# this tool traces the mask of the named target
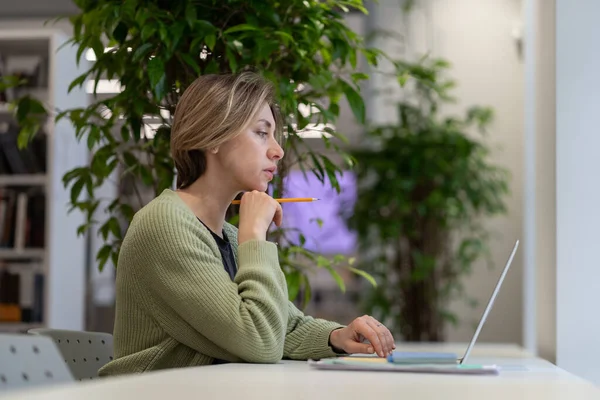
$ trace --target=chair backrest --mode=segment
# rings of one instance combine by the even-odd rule
[[[98,370],[108,362],[113,359],[113,336],[108,333],[66,330],[43,328],[38,328],[27,330],[30,334],[47,336],[52,338],[55,343],[76,380],[86,380],[98,378]]]
[[[21,334],[0,334],[0,393],[6,390],[35,387],[45,385],[74,382],[72,374],[64,362],[58,349],[50,338]]]

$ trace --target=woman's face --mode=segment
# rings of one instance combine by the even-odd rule
[[[275,138],[275,123],[273,115],[269,106],[265,104],[254,121],[248,127],[244,132],[221,146],[215,155],[217,160],[217,167],[229,173],[234,181],[234,186],[238,187],[240,191],[249,191],[253,190],[266,191],[269,183],[273,178],[276,170],[278,161],[284,156],[284,151]]]

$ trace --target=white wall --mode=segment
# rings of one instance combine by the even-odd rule
[[[555,168],[556,149],[555,42],[555,0],[525,0],[524,5],[524,40],[526,72],[525,97],[525,135],[524,232],[523,252],[525,256],[524,271],[524,345],[530,351],[554,363],[556,356],[556,220]]]
[[[449,326],[447,340],[452,341],[469,341],[474,331],[474,325],[479,319],[516,239],[522,239],[523,197],[523,98],[524,72],[518,44],[512,33],[522,25],[521,0],[424,0],[418,2],[409,19],[410,25],[407,50],[416,54],[431,50],[433,56],[441,57],[451,62],[450,76],[459,84],[454,93],[458,100],[457,104],[447,107],[446,112],[459,114],[472,105],[489,105],[495,110],[495,121],[490,129],[489,142],[494,150],[492,161],[508,168],[511,174],[510,189],[512,194],[507,199],[508,215],[486,222],[486,226],[495,236],[490,243],[495,269],[488,269],[483,262],[477,264],[472,275],[465,279],[465,290],[480,302],[474,310],[462,302],[454,304],[452,308],[463,322],[458,328]],[[522,343],[522,265],[523,253],[518,251],[495,305],[480,336],[480,342],[503,342]],[[387,7],[383,21],[392,21],[391,10],[399,7],[399,1],[387,0],[380,3]],[[402,22],[396,17],[396,27]]]
[[[596,0],[582,0],[577,2],[556,0],[556,223],[557,227],[556,270],[556,348],[557,365],[600,385],[600,321],[595,310],[600,303],[600,260],[598,256],[598,227],[600,223],[600,181],[597,174],[600,169],[600,136],[598,120],[600,100],[600,46],[598,42],[600,27],[597,20],[600,13],[600,3]]]

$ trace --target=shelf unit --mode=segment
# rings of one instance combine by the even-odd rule
[[[9,191],[37,190],[43,201],[35,218],[29,215],[29,211],[21,211],[21,216],[26,215],[27,226],[22,224],[20,232],[30,239],[34,234],[43,236],[42,246],[27,246],[27,241],[14,239],[13,243],[0,242],[0,274],[7,272],[19,276],[19,306],[25,310],[28,306],[36,309],[20,320],[5,317],[11,313],[0,314],[0,332],[24,332],[35,327],[45,327],[82,330],[85,326],[86,238],[77,235],[77,227],[85,221],[82,213],[75,211],[69,212],[69,189],[63,188],[62,177],[66,172],[88,162],[89,152],[85,144],[76,141],[74,129],[66,119],[56,124],[52,115],[46,122],[43,129],[45,137],[45,167],[42,172],[24,173],[4,172],[0,174],[0,198]],[[60,110],[85,106],[89,100],[84,89],[75,88],[68,94],[68,87],[72,80],[85,71],[88,66],[84,59],[80,65],[76,64],[76,48],[70,45],[63,45],[69,37],[61,30],[40,28],[23,30],[13,29],[0,29],[0,58],[5,68],[0,72],[10,75],[15,71],[7,70],[6,65],[18,65],[18,61],[37,59],[44,61],[41,68],[37,70],[38,86],[29,93],[44,102],[49,109]],[[7,103],[0,101],[0,124],[15,123]],[[34,305],[21,303],[24,298],[34,299]],[[15,287],[2,287],[0,282],[0,294]],[[12,229],[19,230],[16,222]]]

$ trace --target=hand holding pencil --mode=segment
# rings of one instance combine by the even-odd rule
[[[283,220],[283,211],[280,203],[301,202],[311,202],[319,200],[315,198],[285,198],[275,199],[264,192],[253,191],[244,193],[241,200],[234,200],[231,204],[240,204],[240,218],[238,240],[238,245],[246,241],[255,239],[258,240],[265,240],[267,231],[271,223],[275,223],[279,227]]]
[[[247,241],[254,240],[266,240],[267,232],[271,223],[275,223],[275,225],[280,226],[283,220],[283,211],[281,205],[265,192],[260,192],[256,190],[244,193],[240,202],[238,240],[239,245]]]

